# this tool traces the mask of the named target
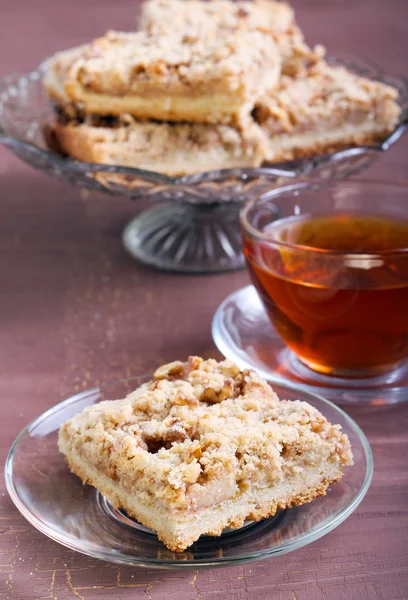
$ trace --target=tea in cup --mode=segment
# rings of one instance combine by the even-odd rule
[[[241,213],[244,249],[249,271],[272,324],[285,343],[305,365],[318,372],[343,377],[366,377],[392,370],[408,357],[408,186],[360,181],[327,183],[301,182],[276,189],[247,205]]]

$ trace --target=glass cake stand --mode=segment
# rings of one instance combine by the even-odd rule
[[[277,384],[273,387],[282,398],[307,401],[318,409],[332,422],[340,424],[350,440],[354,457],[354,465],[345,469],[344,477],[329,489],[326,496],[318,498],[312,502],[277,513],[274,517],[257,523],[248,523],[238,530],[227,530],[219,537],[203,536],[185,552],[175,553],[168,550],[158,539],[155,533],[141,525],[121,510],[117,510],[91,486],[83,485],[78,477],[71,474],[63,456],[57,448],[58,431],[61,424],[85,408],[105,399],[122,398],[147,378],[142,376],[91,389],[75,395],[51,408],[33,421],[19,434],[10,451],[6,462],[5,473],[7,488],[12,500],[26,519],[45,535],[67,547],[90,556],[120,564],[161,569],[192,569],[221,567],[274,557],[301,548],[328,533],[343,522],[357,507],[369,488],[373,471],[372,454],[366,437],[354,421],[343,411],[325,399],[293,386]]]
[[[39,170],[87,190],[96,190],[115,195],[126,196],[133,200],[150,199],[154,206],[133,219],[125,228],[123,235],[124,246],[133,257],[149,265],[165,270],[196,273],[217,272],[239,269],[244,266],[238,215],[242,203],[267,190],[284,179],[308,175],[319,178],[344,178],[361,171],[372,163],[374,159],[393,145],[407,128],[408,110],[408,79],[387,76],[377,67],[364,61],[332,58],[329,63],[343,65],[355,73],[393,85],[399,89],[402,118],[393,132],[381,143],[372,146],[352,148],[326,156],[259,168],[219,170],[175,178],[154,172],[125,167],[86,163],[63,157],[49,149],[45,133],[54,119],[53,109],[44,91],[42,79],[47,66],[47,61],[31,73],[8,75],[0,81],[0,141],[23,160]]]

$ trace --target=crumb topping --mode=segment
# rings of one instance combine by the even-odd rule
[[[287,474],[299,473],[304,465],[326,460],[342,465],[352,464],[352,457],[349,442],[338,426],[330,424],[316,409],[304,402],[280,400],[270,386],[253,371],[241,370],[231,361],[204,360],[198,357],[190,357],[187,362],[175,361],[156,370],[153,380],[142,385],[123,400],[102,402],[87,409],[61,426],[60,435],[93,466],[121,484],[125,489],[143,496],[146,501],[163,501],[174,510],[203,506],[204,502],[216,502],[239,494],[250,485],[262,487],[281,480]]]
[[[242,28],[255,29],[276,34],[286,33],[294,22],[294,11],[287,3],[270,0],[261,0],[232,2],[228,0],[212,0],[205,2],[201,0],[149,0],[142,4],[140,25],[142,29],[152,32],[166,33],[170,21],[173,31],[178,30],[188,35],[194,35],[198,32],[211,29],[227,30],[231,31]]]
[[[67,91],[73,83],[80,84],[84,89],[98,94],[121,95],[137,92],[138,86],[150,84],[157,86],[164,84],[168,87],[182,84],[194,86],[201,89],[203,83],[214,82],[218,87],[229,82],[229,88],[239,91],[254,70],[269,65],[271,71],[276,68],[276,79],[279,75],[280,57],[273,39],[258,30],[238,29],[224,35],[218,35],[216,30],[210,29],[193,36],[186,36],[176,31],[166,35],[151,35],[147,32],[125,33],[110,31],[103,37],[95,40],[82,51],[80,57],[75,59],[67,70],[65,85]],[[57,62],[65,57],[61,53],[55,58]]]
[[[232,2],[228,0],[211,0],[204,2],[200,0],[149,0],[141,5],[141,28],[153,34],[167,33],[170,21],[173,31],[181,31],[186,36],[193,38],[198,35],[202,35],[203,31],[218,30],[219,35],[244,28],[248,30],[258,30],[273,37],[276,43],[282,59],[282,69],[284,73],[293,75],[302,71],[308,63],[314,63],[323,56],[325,50],[320,46],[313,50],[307,46],[300,30],[296,25],[294,11],[287,3],[270,0],[261,0]]]
[[[352,111],[359,112],[362,117],[367,118],[367,112],[372,114],[374,118],[383,114],[385,118],[396,119],[400,111],[395,101],[399,95],[396,89],[380,82],[358,76],[342,67],[332,67],[323,61],[309,69],[308,77],[293,78],[283,76],[277,90],[263,97],[255,110],[255,119],[261,124],[267,126],[269,133],[281,133],[301,130],[305,125],[317,123],[337,116],[346,114],[348,122],[352,117]]]

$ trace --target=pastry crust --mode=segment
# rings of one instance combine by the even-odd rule
[[[96,119],[89,119],[81,124],[71,121],[66,124],[58,123],[54,126],[53,133],[59,150],[81,161],[131,167],[158,172],[175,177],[206,171],[240,167],[257,167],[261,165],[267,152],[266,139],[258,125],[249,120],[244,126],[238,127],[212,124],[141,122],[128,117],[128,122],[121,121],[115,127],[91,124]]]
[[[282,73],[289,75],[300,75],[311,64],[322,58],[324,51],[321,45],[312,50],[305,42],[302,33],[296,24],[294,10],[286,3],[273,0],[242,0],[234,3],[229,0],[210,0],[205,2],[201,0],[148,0],[142,4],[140,25],[142,29],[156,35],[161,35],[167,32],[171,22],[172,31],[179,31],[186,35],[199,35],[204,31],[216,29],[222,36],[225,32],[244,29],[261,31],[273,37],[277,45],[282,61]]]
[[[195,36],[186,36],[179,32],[169,35],[150,35],[146,32],[130,33],[109,32],[86,47],[57,54],[50,62],[50,72],[44,82],[51,96],[79,104],[89,113],[104,115],[117,115],[128,113],[137,118],[178,121],[203,122],[227,122],[238,121],[250,112],[256,99],[266,90],[276,87],[280,73],[281,59],[272,37],[258,30],[239,29],[219,36],[216,30],[212,29]]]
[[[342,67],[332,67],[323,61],[309,69],[308,77],[296,78],[282,77],[278,91],[263,96],[255,111],[255,118],[269,139],[269,151],[268,160],[274,162],[294,159],[315,154],[327,153],[347,146],[370,144],[382,139],[394,129],[400,116],[401,109],[397,102],[398,94],[397,90],[385,84],[357,76]]]
[[[176,361],[157,370],[153,380],[143,385],[123,400],[102,402],[86,409],[60,427],[59,448],[65,455],[72,471],[86,483],[92,484],[117,507],[122,507],[132,516],[157,532],[160,539],[173,551],[183,551],[203,534],[220,535],[226,526],[240,527],[246,519],[260,520],[274,514],[277,510],[310,501],[326,492],[327,486],[341,478],[345,466],[353,463],[349,441],[337,425],[332,425],[315,409],[305,402],[280,400],[268,384],[251,371],[241,371],[229,360],[219,362],[191,356],[187,363]]]

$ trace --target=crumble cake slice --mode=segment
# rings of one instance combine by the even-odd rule
[[[53,137],[59,150],[81,161],[131,167],[158,172],[175,177],[213,170],[242,167],[260,167],[267,153],[267,144],[265,136],[258,125],[249,118],[238,126],[215,124],[154,122],[150,121],[137,121],[128,114],[116,119],[106,119],[89,115],[81,120],[70,118],[66,120],[59,118],[52,131]]]
[[[243,28],[251,30],[259,30],[273,36],[277,44],[282,60],[282,73],[293,76],[304,72],[306,67],[320,59],[325,52],[321,45],[313,49],[308,47],[304,40],[302,32],[296,24],[294,10],[286,3],[273,0],[243,0],[236,2],[229,0],[148,0],[142,4],[140,24],[141,28],[155,34],[167,33],[170,22],[172,30],[182,31],[191,36],[207,30],[216,29],[221,36],[224,32]]]
[[[131,516],[157,532],[159,538],[171,551],[182,551],[204,534],[219,536],[225,527],[240,527],[246,519],[260,520],[275,514],[277,510],[304,503],[324,494],[328,486],[342,477],[344,466],[352,464],[352,454],[348,437],[341,432],[340,426],[330,424],[320,412],[305,402],[280,400],[268,384],[252,371],[241,371],[230,361],[204,360],[198,357],[190,357],[187,363],[177,361],[161,367],[155,372],[153,380],[142,385],[123,400],[105,401],[87,408],[60,427],[59,448],[65,456],[72,471],[86,483],[93,484],[116,508],[121,507]]]
[[[323,61],[310,68],[308,76],[298,78],[282,77],[279,88],[273,92],[266,94],[254,111],[255,118],[269,139],[269,162],[275,162],[289,160],[322,153],[329,153],[348,146],[371,144],[382,139],[395,128],[402,110],[397,102],[398,90],[383,83],[358,76],[342,67],[332,67]]]
[[[137,118],[178,121],[226,123],[239,120],[251,111],[255,102],[265,90],[276,86],[280,75],[281,60],[274,39],[261,31],[242,28],[219,35],[215,29],[203,30],[200,34],[190,35],[179,32],[164,35],[150,35],[146,32],[129,33],[109,32],[79,51],[71,50],[57,54],[50,62],[48,72],[44,82],[50,96],[63,102],[70,101],[79,105],[88,113],[113,116],[128,113]]]

